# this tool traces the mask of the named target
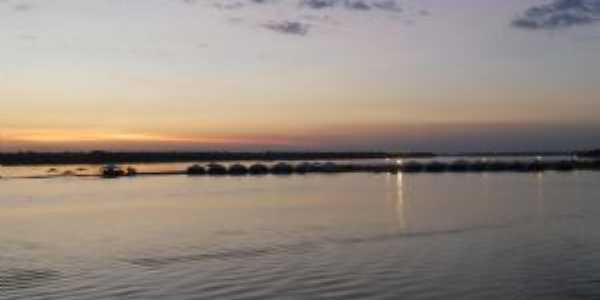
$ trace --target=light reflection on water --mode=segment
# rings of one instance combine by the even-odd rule
[[[396,199],[396,211],[397,215],[398,223],[400,230],[407,230],[407,225],[405,220],[404,209],[404,196],[403,192],[404,188],[403,183],[403,175],[402,173],[398,173],[395,177],[396,177],[396,192],[397,190]]]
[[[333,299],[441,299],[485,299],[597,299],[600,295],[600,201],[599,174],[591,172],[556,173],[548,172],[543,174],[358,174],[246,177],[160,177],[111,180],[66,178],[47,180],[16,179],[0,182],[0,299]]]

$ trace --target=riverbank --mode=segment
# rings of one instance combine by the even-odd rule
[[[101,164],[116,163],[122,164],[129,163],[172,163],[176,162],[249,161],[292,161],[315,160],[342,160],[365,159],[406,158],[433,158],[436,154],[421,152],[406,152],[402,153],[388,152],[116,152],[95,151],[91,152],[62,152],[58,153],[52,152],[32,152],[0,153],[0,165],[16,166],[21,165],[56,165],[79,164]]]
[[[473,159],[479,157],[485,157],[490,159],[512,157],[577,157],[595,159],[600,158],[600,151],[575,151],[553,152],[474,152],[452,153],[414,152],[352,152],[348,151],[330,152],[221,152],[214,151],[206,152],[121,152],[94,151],[90,152],[22,152],[0,153],[0,165],[11,166],[60,165],[101,165],[114,163],[119,164],[152,163],[217,162],[250,161],[262,161],[266,162],[283,161],[311,161],[322,160],[333,161],[367,159],[421,159],[426,158],[431,159],[439,157],[450,157],[458,159]]]
[[[297,162],[259,163],[261,162],[207,163],[186,164],[182,163],[164,166],[160,168],[148,168],[143,165],[107,165],[101,168],[81,168],[73,169],[66,166],[62,168],[51,168],[42,173],[14,176],[3,174],[4,179],[14,178],[31,179],[45,179],[65,177],[112,178],[144,176],[171,176],[175,175],[216,177],[223,176],[252,176],[277,175],[281,176],[319,174],[356,173],[475,173],[531,173],[551,171],[558,172],[569,172],[578,170],[595,171],[600,171],[600,160],[544,160],[540,159],[526,160],[483,160],[479,159],[467,160],[460,159],[443,161],[433,160],[382,160],[378,162],[319,162],[311,161]],[[137,166],[146,168],[138,169]],[[6,167],[7,171],[12,167]]]

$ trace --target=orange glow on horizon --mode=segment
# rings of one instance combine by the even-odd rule
[[[0,132],[0,141],[9,142],[41,144],[97,143],[158,143],[166,144],[231,145],[266,144],[279,145],[285,145],[289,142],[282,140],[255,138],[223,137],[206,137],[165,135],[144,133],[116,132],[95,131],[87,130],[58,130],[36,129],[27,129],[25,130],[13,130]]]

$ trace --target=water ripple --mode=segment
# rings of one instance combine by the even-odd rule
[[[383,242],[396,239],[417,238],[423,238],[439,236],[455,235],[478,231],[507,229],[516,226],[530,223],[533,219],[527,218],[511,220],[511,222],[499,224],[488,224],[469,227],[444,230],[417,232],[402,232],[361,237],[331,238],[323,238],[318,240],[262,247],[233,249],[229,249],[213,252],[185,255],[147,257],[128,259],[123,260],[131,264],[144,267],[157,268],[173,264],[196,262],[207,260],[219,260],[240,259],[281,254],[303,254],[315,249],[319,246],[323,246],[328,243],[333,244],[353,244]],[[568,219],[579,219],[584,217],[580,215],[559,215],[552,218],[553,220]]]
[[[311,242],[303,242],[286,245],[282,245],[260,248],[246,248],[218,251],[210,253],[205,253],[188,255],[139,258],[124,260],[135,265],[154,268],[172,264],[194,262],[208,260],[217,260],[240,259],[253,257],[257,257],[282,253],[290,254],[291,253],[297,253],[299,254],[307,252],[311,248],[315,247],[315,244]]]
[[[1,270],[0,268],[0,292],[4,292],[23,289],[31,288],[43,285],[50,281],[57,280],[62,275],[59,271],[48,269],[15,269]]]

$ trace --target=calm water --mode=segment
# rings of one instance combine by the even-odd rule
[[[561,174],[549,172],[542,174],[438,174],[393,175],[353,174],[274,177],[221,178],[176,176],[128,178],[113,180],[74,178],[0,180],[0,299],[390,299],[600,299],[600,173],[578,172]]]

